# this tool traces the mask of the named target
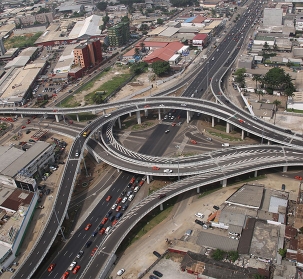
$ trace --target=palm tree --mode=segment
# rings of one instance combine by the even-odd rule
[[[276,100],[273,101],[274,106],[275,104],[274,113],[274,126],[275,124],[276,119],[276,115],[278,108],[278,107],[281,103],[281,101],[280,101],[276,99]]]
[[[258,101],[260,101],[260,97],[264,95],[263,91],[261,90],[259,90],[255,89],[255,92],[258,96]]]
[[[141,51],[144,52],[145,52],[145,45],[143,41],[141,42],[140,43]]]
[[[259,81],[260,83],[262,79],[262,75],[260,74],[254,74],[252,80],[255,81],[256,81],[256,85],[255,90],[257,90],[257,86]]]
[[[140,54],[140,49],[139,48],[135,48],[134,50],[135,52],[134,56],[139,56]]]

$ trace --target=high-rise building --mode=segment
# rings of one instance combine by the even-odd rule
[[[93,66],[97,63],[102,61],[102,51],[101,44],[100,40],[96,39],[91,39],[86,42],[87,43],[81,44],[75,48],[74,49],[74,63],[81,66],[81,68],[87,68],[91,66]]]
[[[126,44],[129,40],[130,36],[129,22],[120,22],[120,23],[108,29],[108,33],[109,41],[110,46],[117,46],[119,47]]]

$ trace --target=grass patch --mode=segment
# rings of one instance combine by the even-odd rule
[[[13,48],[17,48],[30,47],[34,46],[35,41],[42,35],[42,32],[40,32],[33,34],[29,34],[22,36],[13,36],[7,39],[4,43],[4,45],[6,49]]]
[[[98,115],[87,113],[80,113],[78,114],[79,120],[80,122],[92,120],[98,117]],[[72,120],[77,121],[77,115],[71,114],[72,115],[68,115]]]
[[[217,132],[212,131],[208,131],[208,133],[214,136],[221,138],[225,140],[234,141],[242,141],[242,139],[228,135],[229,134],[224,134]]]
[[[153,124],[152,122],[145,122],[141,124],[135,124],[132,128],[132,130],[141,130],[142,128],[146,128],[154,125]]]
[[[159,207],[156,208],[139,221],[139,222],[131,231],[126,237],[123,241],[119,247],[117,252],[120,253],[124,251],[129,246],[138,240],[156,226],[164,220],[165,220],[170,213],[172,211],[173,207],[177,201],[178,197],[174,197],[169,200],[164,202],[163,205],[163,211],[160,210]]]
[[[226,186],[231,186],[235,184],[238,184],[240,182],[244,184],[248,182],[255,181],[257,180],[266,178],[266,175],[259,175],[261,176],[254,177],[250,177],[246,179],[241,179],[237,181],[233,182],[232,182]]]
[[[82,85],[79,89],[74,92],[76,93],[81,93],[83,91],[89,90],[94,86],[95,82],[105,75],[110,70],[109,66],[108,68],[104,69],[101,73],[97,75],[92,79],[88,82]]]
[[[125,82],[131,77],[131,74],[129,72],[128,74],[124,74],[118,75],[110,80],[106,82],[96,89],[95,91],[88,94],[84,97],[85,100],[87,104],[94,104],[94,102],[93,98],[95,94],[96,91],[105,91],[105,94],[102,95],[102,100],[103,100],[116,90]]]
[[[303,113],[303,110],[293,109],[287,109],[287,112],[302,113]]]
[[[221,189],[223,187],[219,186],[217,187],[219,188],[210,189],[205,191],[198,196],[198,199],[206,196]]]
[[[72,95],[70,96],[69,96],[60,102],[58,106],[61,107],[70,108],[77,107],[81,105],[80,103],[76,101],[75,97]]]

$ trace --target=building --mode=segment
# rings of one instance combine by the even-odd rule
[[[238,68],[241,68],[252,69],[252,68],[254,64],[254,56],[247,55],[243,55],[239,58],[238,63]]]
[[[39,48],[37,47],[30,47],[21,51],[21,53],[16,57],[12,60],[7,63],[4,68],[7,69],[14,67],[18,68],[19,67],[23,67],[31,61],[35,60],[38,55],[39,51]]]
[[[18,50],[20,49],[16,48],[11,48],[4,53],[5,54],[0,55],[0,61],[4,61],[2,62],[6,63],[14,58],[18,55]]]
[[[192,43],[193,46],[197,46],[197,48],[201,50],[207,46],[208,44],[208,36],[209,35],[200,33],[198,34],[193,38]]]
[[[54,74],[67,73],[69,72],[74,62],[74,48],[78,45],[76,44],[69,44],[71,45],[67,45],[61,55],[57,63],[54,68],[53,72]]]
[[[74,64],[76,65],[80,65],[82,69],[86,69],[90,67],[95,65],[97,63],[101,62],[102,58],[102,53],[101,44],[100,40],[96,39],[91,39],[86,42],[86,43],[78,45],[78,46],[74,48]]]
[[[128,43],[130,36],[129,23],[128,21],[126,22],[121,22],[118,24],[108,29],[108,33],[109,41],[110,46],[122,46]]]
[[[96,37],[100,38],[101,32],[99,26],[103,24],[102,17],[100,16],[95,15],[91,15],[91,16],[86,18],[85,20],[76,22],[75,26],[73,28],[69,34],[68,36],[69,40],[86,40],[90,38],[96,38]]]
[[[34,25],[36,22],[41,24],[45,24],[53,22],[54,18],[54,14],[50,12],[51,13],[44,13],[33,15],[17,16],[15,19],[16,26],[17,25],[22,25],[20,26],[27,25]]]
[[[64,13],[83,13],[85,10],[85,8],[83,4],[75,4],[75,3],[71,1],[72,2],[65,2],[61,4],[57,9],[56,7],[57,12]]]
[[[174,42],[167,44],[165,47],[154,50],[154,51],[143,58],[143,62],[144,61],[150,64],[151,63],[158,61],[165,61],[169,62],[172,57],[173,57],[173,61],[177,62],[181,58],[181,54],[178,54],[178,51],[183,48],[184,45],[182,43],[178,42]],[[176,56],[173,55],[178,55],[178,57]]]
[[[279,8],[265,8],[264,11],[263,22],[263,26],[278,26],[282,25],[283,9]]]

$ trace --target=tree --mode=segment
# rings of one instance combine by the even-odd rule
[[[141,62],[137,63],[134,63],[131,67],[131,72],[135,74],[135,75],[139,75],[144,72],[145,72],[148,67],[148,64],[145,62]]]
[[[145,43],[142,41],[140,42],[141,52],[145,52]]]
[[[107,7],[108,3],[107,5],[107,2],[105,2],[101,1],[103,2],[98,2],[96,5],[97,8],[101,11],[105,11]]]
[[[265,52],[270,50],[270,47],[266,41],[263,46],[263,49]]]
[[[219,261],[224,259],[225,253],[223,250],[217,249],[212,253],[211,257],[215,260]]]
[[[245,75],[246,69],[244,68],[240,68],[242,69],[238,69],[234,74],[235,76],[235,80],[238,84],[239,82],[239,84],[241,88],[245,87],[245,78],[244,73]]]
[[[278,109],[278,107],[281,103],[281,101],[280,101],[276,99],[276,100],[273,101],[274,106],[275,104],[274,112],[275,116],[274,114],[274,124],[275,126],[276,117],[276,113]]]
[[[151,67],[156,75],[159,76],[163,75],[164,74],[169,72],[170,70],[170,66],[169,62],[165,61],[157,61],[152,63]]]
[[[157,24],[162,25],[164,22],[164,20],[159,18],[157,20]]]
[[[259,95],[258,96],[258,101],[260,101],[261,96],[265,95],[263,94],[265,93],[261,90],[255,89],[255,94]]]
[[[278,253],[282,256],[283,259],[286,255],[287,249],[285,249],[279,248],[279,249]]]
[[[256,81],[255,91],[256,90],[258,89],[258,81],[259,83],[262,79],[262,75],[260,74],[253,74],[253,76],[252,80],[255,81]]]
[[[229,251],[228,254],[228,259],[232,261],[233,262],[235,262],[239,257],[239,255],[237,251]]]
[[[135,48],[134,50],[135,52],[134,56],[139,56],[140,54],[140,49],[139,48]]]
[[[130,21],[128,16],[126,15],[127,16],[123,16],[121,19],[122,22],[129,22]]]

